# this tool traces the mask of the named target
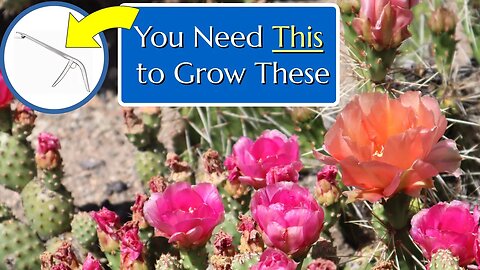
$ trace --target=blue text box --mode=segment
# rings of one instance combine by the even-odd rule
[[[119,29],[119,102],[126,106],[308,106],[335,105],[338,100],[339,76],[339,18],[338,7],[333,4],[303,4],[227,5],[183,4],[179,5],[157,4],[123,4],[129,6],[138,7],[140,12],[131,30]]]

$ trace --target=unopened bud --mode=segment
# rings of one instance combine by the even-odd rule
[[[33,110],[19,102],[18,104],[17,102],[17,106],[13,112],[13,120],[17,126],[22,127],[30,127],[30,130],[34,127],[35,123],[35,119],[37,119],[37,116]]]
[[[360,8],[360,4],[358,0],[338,0],[337,2],[340,8],[341,13],[344,14],[355,14],[359,12]]]
[[[313,113],[312,109],[305,107],[297,107],[290,110],[290,114],[293,121],[297,123],[300,122],[305,122],[309,120],[314,116],[314,111]]]
[[[428,21],[429,28],[430,28],[432,32],[437,34],[444,33],[453,33],[455,30],[457,21],[456,18],[455,14],[450,10],[442,6],[433,11]]]
[[[323,179],[319,181],[318,180],[315,190],[315,195],[318,202],[323,206],[329,206],[339,201],[340,196],[340,192],[337,186],[329,181],[324,179]]]

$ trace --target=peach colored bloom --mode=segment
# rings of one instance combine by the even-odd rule
[[[332,157],[327,157],[316,152],[317,158],[327,164],[340,164],[344,184],[356,188],[355,192],[356,198],[368,200],[372,202],[391,197],[397,193],[402,192],[412,196],[418,196],[422,188],[430,188],[434,185],[432,178],[440,172],[446,172],[458,174],[461,158],[453,140],[440,140],[446,129],[447,123],[445,116],[441,113],[438,102],[433,97],[421,96],[420,92],[411,91],[404,94],[397,99],[390,99],[387,94],[375,93],[362,94],[355,97],[338,116],[335,123],[326,134],[324,148]]]

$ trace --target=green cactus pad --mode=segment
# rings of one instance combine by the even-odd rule
[[[459,266],[458,262],[458,258],[454,257],[450,251],[446,250],[438,250],[432,257],[429,267],[430,270],[458,270],[463,269]]]
[[[167,253],[168,254],[165,254],[161,255],[156,264],[155,269],[156,270],[179,270],[183,269],[183,268],[178,258]]]
[[[35,270],[40,269],[40,262],[39,257],[43,251],[43,247],[41,242],[34,233],[27,225],[15,220],[8,220],[0,223],[0,270],[9,270],[13,269],[18,270]]]
[[[27,145],[25,141],[18,140],[6,133],[0,133],[0,185],[4,185],[6,187],[15,191],[21,191],[25,186],[29,182],[36,176],[36,166],[34,158],[34,153],[30,146]]]
[[[224,222],[215,228],[214,233],[215,234],[219,232],[219,231],[223,231],[232,236],[233,238],[233,242],[234,246],[239,246],[240,242],[241,235],[237,229],[237,226],[239,222],[238,215],[234,212],[226,212]]]
[[[143,183],[148,183],[152,176],[157,176],[161,175],[164,171],[165,165],[164,166],[165,158],[165,153],[159,149],[155,151],[141,151],[137,152],[136,156],[135,165],[138,175]]]
[[[82,247],[91,252],[97,251],[99,247],[95,221],[91,218],[89,214],[85,212],[81,212],[76,214],[73,219],[71,223],[72,233],[74,237]]]
[[[232,263],[232,269],[239,270],[248,270],[254,265],[258,263],[260,259],[260,254],[256,253],[245,253],[241,254],[238,254],[234,256]]]
[[[45,240],[65,232],[69,230],[74,208],[71,196],[66,190],[62,189],[59,191],[52,191],[46,188],[44,184],[37,180],[36,180],[29,183],[24,189],[21,194],[23,204],[25,211],[25,215],[29,221],[32,229],[36,231],[40,237]]]

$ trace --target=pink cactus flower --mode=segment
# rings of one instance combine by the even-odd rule
[[[82,269],[83,270],[103,270],[103,269],[100,263],[92,254],[88,253],[88,254],[83,264]]]
[[[477,235],[475,241],[474,250],[475,254],[475,258],[477,265],[480,265],[480,227],[477,232]]]
[[[297,264],[284,253],[276,249],[269,248],[263,252],[258,263],[250,268],[250,270],[269,270],[273,269],[278,270],[294,270],[297,268]]]
[[[412,226],[410,233],[414,241],[420,246],[425,257],[428,259],[439,250],[445,249],[451,251],[453,255],[459,258],[459,265],[465,266],[471,263],[475,260],[475,255],[474,248],[480,215],[479,211],[475,209],[474,214],[470,213],[469,204],[459,201],[453,201],[450,203],[440,203],[428,209],[423,209],[413,217],[411,222]]]
[[[385,49],[396,48],[406,39],[411,35],[408,30],[408,26],[411,22],[413,18],[413,14],[411,8],[419,2],[416,0],[361,0],[361,6],[359,14],[359,17],[353,20],[353,26],[356,32],[368,43],[374,47],[378,51]]]
[[[37,153],[44,155],[48,152],[51,151],[57,152],[60,148],[61,150],[61,145],[59,139],[55,135],[45,132],[43,132],[39,134],[38,139]]]
[[[225,165],[229,171],[229,180],[234,182],[238,180],[245,185],[249,185],[257,189],[267,186],[267,175],[270,171],[269,182],[284,181],[288,180],[294,182],[298,181],[298,173],[302,168],[302,164],[300,160],[299,147],[296,136],[288,137],[276,130],[266,130],[255,142],[246,137],[241,137],[233,147],[233,154],[225,160]]]
[[[367,93],[356,96],[343,110],[337,117],[336,121],[326,134],[324,148],[332,157],[326,157],[316,152],[317,158],[327,164],[338,164],[342,171],[342,180],[345,185],[357,188],[351,195],[356,198],[374,202],[384,198],[389,198],[398,193],[404,193],[414,197],[418,196],[423,188],[430,188],[434,185],[432,178],[442,172],[460,174],[459,167],[462,159],[453,140],[440,140],[445,132],[447,125],[447,120],[441,111],[437,100],[428,96],[421,96],[421,92],[411,91],[405,93],[396,99],[389,98],[388,94],[376,93]]]
[[[5,107],[9,106],[12,100],[13,100],[13,96],[7,86],[5,82],[2,74],[0,72],[0,109]]]
[[[98,229],[110,236],[116,236],[117,230],[119,228],[120,224],[120,219],[118,215],[116,213],[105,208],[103,208],[99,211],[90,213],[91,217],[96,221]],[[115,238],[117,237],[112,237]]]
[[[132,267],[136,261],[143,262],[143,244],[139,236],[139,227],[131,223],[127,223],[121,228],[119,233],[121,242],[120,246],[121,258],[122,269],[132,269]]]
[[[253,196],[251,202],[251,211],[254,219],[263,231],[263,237],[266,245],[277,248],[290,255],[296,256],[300,256],[307,252],[313,243],[317,241],[323,226],[324,216],[323,211],[309,191],[295,183],[289,182],[280,182],[258,190]]]
[[[193,248],[203,246],[210,238],[215,227],[223,221],[225,212],[221,197],[215,186],[209,183],[204,183],[193,186],[185,182],[179,182],[168,186],[164,193],[153,193],[149,199],[145,204],[144,211],[145,218],[150,225],[156,229],[157,235],[168,238],[170,243],[174,243],[181,248]]]

